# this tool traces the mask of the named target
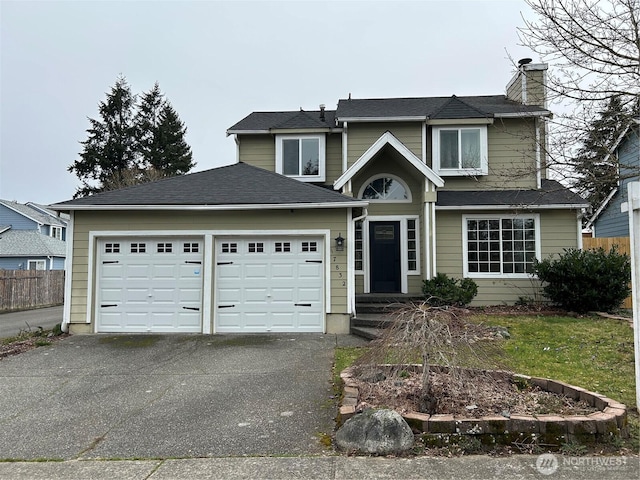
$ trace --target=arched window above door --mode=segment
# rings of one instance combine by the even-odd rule
[[[388,174],[384,174],[373,177],[365,182],[359,193],[359,198],[372,201],[389,202],[411,202],[411,192],[405,183],[397,177]]]

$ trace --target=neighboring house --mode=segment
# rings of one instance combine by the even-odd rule
[[[56,212],[45,207],[34,203],[21,204],[16,202],[0,200],[0,269],[15,270],[43,270],[64,269],[65,264],[66,248],[65,244],[67,224],[66,220],[57,216]]]
[[[621,205],[628,201],[627,186],[630,182],[640,181],[640,119],[634,119],[624,131],[613,146],[611,154],[616,156],[619,167],[620,179],[617,186],[609,194],[595,212],[585,227],[591,229],[593,237],[629,237],[629,217],[627,212],[621,212]]]
[[[337,110],[254,112],[227,130],[236,139],[238,164],[59,203],[52,207],[70,214],[72,255],[68,268],[65,322],[72,332],[348,332],[357,294],[420,294],[423,280],[442,272],[454,277],[472,277],[479,285],[477,305],[511,303],[521,296],[531,296],[539,284],[528,274],[534,258],[543,258],[580,245],[580,212],[586,202],[546,176],[545,161],[546,118],[544,79],[546,65],[523,63],[507,87],[507,95],[339,100]]]

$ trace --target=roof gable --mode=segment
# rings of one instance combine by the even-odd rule
[[[426,178],[438,187],[444,186],[444,181],[424,163],[389,131],[387,131],[373,143],[365,153],[334,182],[334,189],[340,189],[371,161],[380,150],[387,145],[391,146],[395,149],[414,167]]]
[[[287,208],[336,207],[360,206],[361,202],[329,189],[298,181],[245,163],[240,162],[235,164],[134,186],[58,203],[50,206],[57,210],[125,208],[176,208],[190,206],[207,209],[226,209],[257,208],[286,206]]]
[[[454,95],[434,113],[428,118],[433,119],[453,119],[476,118],[485,118],[491,115],[481,111],[458,98],[458,97]]]

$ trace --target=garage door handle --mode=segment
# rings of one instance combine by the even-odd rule
[[[217,265],[229,265],[233,264],[233,262],[218,262]]]
[[[232,308],[236,306],[234,305],[220,305],[218,306],[219,310],[221,308]]]
[[[306,263],[322,263],[322,260],[306,260]]]
[[[199,261],[185,261],[186,264],[200,264],[203,262]]]
[[[117,307],[117,304],[101,304],[101,308],[112,307]]]
[[[101,263],[106,264],[116,264],[120,262],[118,261],[104,261]]]
[[[194,307],[187,307],[183,306],[182,308],[187,310],[200,311],[200,308]]]
[[[313,305],[310,303],[296,303],[295,306],[311,307]]]

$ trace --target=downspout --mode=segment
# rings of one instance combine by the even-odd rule
[[[355,290],[355,237],[350,243],[352,246],[348,248],[353,252],[353,262],[349,264],[350,275],[349,282],[350,287],[351,285],[352,292],[349,292],[349,301],[351,304],[351,312],[355,317],[356,313]],[[361,216],[352,219],[351,224],[351,230],[355,233],[355,228],[356,222],[364,220],[368,216],[368,212],[367,207],[363,207],[363,212]]]

